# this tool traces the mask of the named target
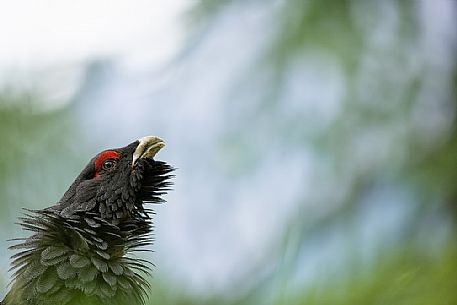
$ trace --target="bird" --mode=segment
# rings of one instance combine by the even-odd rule
[[[154,136],[146,136],[123,147],[105,150],[93,157],[57,203],[47,208],[36,210],[26,210],[19,223],[24,230],[32,232],[29,237],[15,239],[11,249],[18,252],[13,255],[10,272],[14,270],[9,290],[0,305],[107,305],[144,304],[150,287],[148,279],[152,270],[152,263],[133,255],[138,251],[148,251],[152,241],[152,210],[147,204],[164,202],[162,196],[170,190],[173,167],[162,161],[157,161],[153,158],[165,144],[163,140]]]

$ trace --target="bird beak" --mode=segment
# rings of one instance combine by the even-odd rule
[[[157,137],[153,136],[147,136],[140,139],[139,138],[139,143],[133,154],[132,167],[135,165],[137,160],[141,158],[152,158],[156,155],[159,150],[165,146],[165,144],[163,140]]]

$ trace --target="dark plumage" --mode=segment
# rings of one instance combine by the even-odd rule
[[[168,189],[171,167],[165,163],[151,159],[163,145],[163,141],[154,137],[146,137],[123,148],[107,150],[94,157],[76,179],[58,203],[50,208],[28,212],[21,220],[21,227],[34,233],[26,239],[16,239],[20,242],[10,248],[20,251],[13,256],[12,268],[15,272],[11,288],[1,305],[62,305],[99,304],[104,305],[143,304],[148,284],[145,278],[150,271],[148,262],[131,256],[132,252],[151,244],[152,223],[144,203],[156,203],[164,201],[159,197]]]

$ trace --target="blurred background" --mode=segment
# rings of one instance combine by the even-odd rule
[[[43,208],[56,203],[90,158],[103,149],[123,146],[145,135],[160,135],[168,144],[158,157],[177,167],[174,190],[166,198],[168,203],[157,207],[155,252],[146,256],[156,264],[148,304],[317,304],[457,304],[457,65],[457,1],[450,0],[397,1],[259,0],[78,1],[20,0],[0,3],[0,298],[4,295],[10,277],[8,239],[24,235],[15,223],[23,208]]]

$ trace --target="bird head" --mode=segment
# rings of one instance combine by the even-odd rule
[[[153,159],[159,150],[165,146],[164,141],[157,137],[146,136],[124,147],[106,150],[93,157],[53,209],[58,209],[63,217],[70,217],[76,213],[83,212],[95,212],[105,219],[120,220],[127,218],[133,215],[144,214],[146,210],[142,207],[144,202],[158,202],[163,201],[159,197],[168,185],[166,181],[170,176],[168,175],[173,169],[165,163]]]
[[[146,278],[150,273],[148,262],[137,257],[132,258],[129,254],[151,244],[152,222],[147,213],[148,209],[144,208],[144,202],[162,202],[161,196],[168,190],[170,173],[174,169],[163,162],[154,160],[155,155],[165,144],[160,138],[147,136],[124,147],[106,150],[98,154],[90,161],[56,205],[42,210],[29,210],[20,220],[23,228],[34,233],[29,238],[19,239],[19,243],[9,248],[21,251],[13,256],[14,284],[2,304],[57,304],[61,305],[80,304],[102,304],[107,305],[144,304],[144,299],[148,285]]]

